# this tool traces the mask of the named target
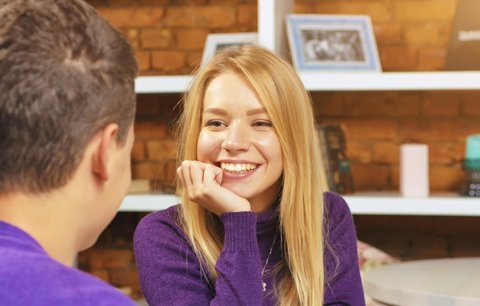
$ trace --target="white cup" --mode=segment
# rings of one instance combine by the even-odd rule
[[[399,182],[401,195],[405,197],[428,197],[429,193],[429,168],[428,145],[424,144],[402,144],[400,150],[400,178]]]

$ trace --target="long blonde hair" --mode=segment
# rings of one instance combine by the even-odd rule
[[[271,52],[258,46],[248,46],[225,50],[214,56],[210,62],[196,74],[189,92],[185,95],[183,112],[179,121],[179,135],[178,160],[197,160],[197,143],[201,125],[201,118],[204,95],[207,87],[214,78],[226,72],[236,72],[248,81],[266,110],[272,122],[282,149],[283,173],[283,186],[280,197],[279,217],[284,249],[281,278],[275,287],[279,305],[321,305],[323,301],[324,285],[323,244],[323,191],[327,189],[322,165],[310,96],[305,90],[301,81],[291,66]],[[183,227],[209,278],[216,279],[215,265],[223,245],[223,233],[218,223],[209,211],[189,200],[185,190],[181,191]]]

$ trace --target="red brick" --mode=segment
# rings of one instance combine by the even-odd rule
[[[140,72],[147,71],[151,69],[151,56],[150,52],[146,51],[136,51],[136,57],[138,64]]]
[[[431,165],[429,170],[430,186],[430,192],[439,191],[448,191],[457,192],[461,189],[464,179],[464,173],[460,166],[441,166]]]
[[[129,29],[124,30],[123,33],[125,36],[129,41],[134,49],[139,49],[140,43],[139,45],[138,30],[136,29],[129,28]]]
[[[143,179],[154,180],[163,179],[162,165],[158,162],[143,162],[139,163],[133,163],[132,168],[132,178],[137,179]]]
[[[155,140],[153,141],[147,141],[147,155],[149,160],[161,161],[169,159],[176,159],[176,142],[169,140]]]
[[[420,96],[415,93],[400,93],[396,92],[382,93],[356,92],[345,95],[345,105],[346,115],[350,117],[398,117],[415,116],[420,113]]]
[[[424,96],[423,108],[423,112],[425,116],[430,117],[457,117],[460,113],[460,100],[458,95],[454,92],[432,92]]]
[[[145,160],[146,156],[146,147],[145,142],[140,140],[136,140],[134,143],[132,150],[132,160],[135,161],[141,161]]]
[[[417,24],[405,26],[404,31],[405,42],[407,46],[414,47],[435,46],[439,47],[444,47],[446,39],[447,38],[442,36],[438,24]]]
[[[155,116],[161,123],[166,124],[161,119],[165,112],[170,111],[169,106],[170,108],[170,96],[165,94],[157,95],[159,94],[142,94],[137,96],[137,108],[136,113],[137,117],[137,121],[145,121],[144,115],[149,116]],[[173,104],[177,102],[175,101]]]
[[[255,28],[257,25],[257,21],[258,17],[257,12],[257,5],[255,4],[242,4],[244,5],[239,5],[237,9],[237,19],[239,24],[247,25],[251,26]]]
[[[381,49],[380,48],[379,52],[381,60],[382,69],[385,71],[412,71],[417,70],[417,56],[418,50],[414,48],[406,47],[385,47]]]
[[[154,29],[151,28],[147,29],[143,29],[141,32],[140,37],[142,48],[147,49],[163,49],[172,46],[173,38],[172,31],[168,29]]]
[[[446,49],[444,48],[440,49],[436,48],[421,48],[418,52],[418,71],[440,71],[444,69],[445,62],[446,56]]]
[[[461,142],[437,142],[433,143],[428,143],[429,151],[429,160],[430,164],[447,165],[451,165],[462,160],[464,155],[464,150],[465,144]]]
[[[399,148],[398,144],[389,142],[378,142],[374,144],[373,157],[373,161],[376,163],[398,163],[399,161]]]
[[[348,156],[350,160],[360,162],[358,163],[364,164],[371,163],[373,159],[373,147],[374,145],[370,142],[365,142],[353,141],[347,140],[347,156]]]
[[[203,53],[202,51],[191,51],[187,53],[187,64],[189,68],[190,71],[194,71],[200,65]]]
[[[239,4],[243,2],[243,0],[210,0],[209,3],[212,4],[217,5],[217,4],[221,5],[230,4]]]
[[[313,8],[311,4],[309,3],[299,3],[299,0],[295,1],[294,6],[293,13],[296,14],[309,14],[313,13]]]
[[[445,21],[450,22],[453,18],[456,7],[456,0],[404,0],[400,1],[392,1],[392,11],[395,15],[395,19],[401,22],[426,22]]]
[[[154,7],[137,7],[133,6],[131,7],[99,7],[98,10],[101,15],[102,15],[113,25],[118,28],[136,28],[157,26],[162,21],[165,14],[164,8],[156,6]]]
[[[346,128],[345,130],[348,141],[361,140],[394,140],[397,138],[398,128],[397,123],[391,120],[373,119],[366,120],[354,119],[350,119],[342,121]]]
[[[462,92],[461,97],[462,102],[463,100],[462,110],[463,108],[462,115],[465,116],[471,116],[476,117],[480,116],[480,92],[478,91],[474,91],[470,92]]]
[[[135,2],[141,5],[150,6],[159,6],[168,5],[170,1],[171,0],[135,0]],[[119,1],[117,0],[111,0],[114,1]]]
[[[383,165],[367,164],[352,163],[352,170],[356,192],[357,191],[387,190],[389,190],[391,183],[391,167]]]
[[[218,28],[232,26],[235,24],[236,19],[234,7],[224,6],[207,6],[197,7],[191,6],[185,7],[169,7],[166,16],[166,23],[168,27],[213,28]]]
[[[311,94],[315,115],[315,116],[321,120],[323,117],[330,116],[342,116],[344,113],[343,95],[331,92],[312,92]]]
[[[138,140],[165,138],[167,135],[167,127],[166,123],[147,121],[137,121],[135,124],[135,138]]]
[[[209,32],[203,29],[182,29],[176,31],[175,36],[176,44],[178,49],[183,50],[203,50],[208,33]]]
[[[375,34],[376,42],[379,47],[393,45],[397,45],[403,43],[402,27],[398,24],[391,24],[389,23],[385,24],[375,24],[373,28]]]
[[[177,71],[184,67],[185,63],[186,63],[185,56],[184,52],[174,51],[153,51],[152,54],[152,62],[153,68],[158,69],[169,72]]]
[[[317,14],[343,14],[358,15],[356,14],[369,15],[371,18],[373,23],[391,21],[393,16],[389,3],[385,1],[381,0],[372,0],[368,1],[360,0],[350,0],[348,1],[319,1],[315,2],[313,12]]]
[[[401,120],[399,126],[399,139],[403,142],[416,142],[425,143],[433,141],[441,142],[444,141],[463,141],[465,136],[469,134],[469,123],[462,120],[440,119],[432,119],[428,120],[422,119],[424,120]]]

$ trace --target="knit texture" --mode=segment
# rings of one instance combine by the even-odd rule
[[[143,292],[149,305],[276,305],[277,300],[273,293],[273,283],[269,269],[281,260],[280,239],[277,239],[268,263],[267,270],[262,279],[261,271],[270,250],[277,229],[278,219],[277,208],[273,207],[264,213],[242,212],[224,214],[220,219],[225,228],[225,243],[216,265],[218,277],[215,282],[209,280],[195,255],[183,230],[177,225],[179,205],[161,211],[152,213],[143,218],[137,227],[134,237],[134,249]],[[356,235],[352,217],[348,207],[343,198],[333,193],[324,193],[326,225],[324,231],[329,247],[325,248],[325,298],[324,305],[346,305],[361,306],[365,305],[358,263]],[[267,284],[267,292],[262,291],[262,281]]]
[[[40,245],[30,235],[18,228],[7,223],[0,221],[0,305],[11,306],[48,306],[57,305],[80,306],[132,306],[136,305],[127,296],[99,279],[81,271],[64,265],[50,257]]]

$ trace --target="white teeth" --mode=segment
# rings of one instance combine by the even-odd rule
[[[221,163],[220,166],[223,170],[233,173],[244,173],[251,170],[255,169],[257,166],[256,164],[244,163],[235,163],[237,164],[231,163]]]

